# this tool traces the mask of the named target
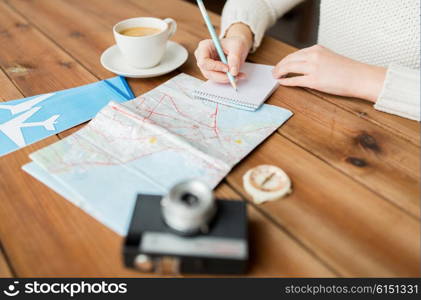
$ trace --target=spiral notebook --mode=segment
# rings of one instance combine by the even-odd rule
[[[235,91],[230,84],[221,84],[210,81],[207,81],[194,91],[194,97],[197,99],[215,102],[237,108],[247,110],[253,111],[259,108],[278,86],[278,82],[272,76],[272,72],[273,66],[250,63],[245,63],[240,71],[246,73],[247,78],[237,82],[238,89]]]

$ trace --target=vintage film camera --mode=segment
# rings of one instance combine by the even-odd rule
[[[162,274],[194,273],[213,274],[238,274],[245,273],[249,254],[248,247],[247,216],[246,205],[244,201],[238,201],[215,199],[211,190],[204,184],[199,181],[187,181],[174,186],[164,197],[153,195],[138,195],[128,234],[126,238],[123,251],[125,265],[146,272],[154,272]]]

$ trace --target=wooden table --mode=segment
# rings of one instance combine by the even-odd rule
[[[332,96],[305,89],[280,87],[267,102],[292,110],[295,116],[238,165],[217,188],[218,197],[247,198],[242,187],[242,176],[246,170],[260,164],[276,164],[292,177],[294,192],[285,199],[257,206],[249,203],[249,211],[252,259],[248,276],[304,276],[319,277],[344,276],[420,276],[419,171],[419,123],[376,111],[365,101]],[[0,0],[0,100],[4,101],[78,86],[114,76],[100,65],[99,55],[113,43],[112,26],[120,20],[138,16],[173,17],[180,27],[173,39],[189,49],[190,59],[180,69],[159,78],[128,80],[136,95],[146,92],[181,72],[187,73],[203,79],[199,72],[192,54],[198,42],[209,35],[196,7],[183,1],[111,0]],[[22,171],[21,166],[29,161],[28,154],[60,139],[81,128],[78,126],[0,159],[0,276],[142,276],[123,267],[120,258],[122,238]],[[258,52],[248,58],[253,62],[273,64],[296,49],[267,37]],[[212,14],[212,22],[219,27],[219,16]]]

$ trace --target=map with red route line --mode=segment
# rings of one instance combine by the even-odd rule
[[[30,155],[33,162],[23,167],[26,171],[83,209],[120,234],[125,235],[136,194],[141,193],[165,194],[171,186],[183,180],[195,178],[214,188],[236,164],[289,118],[293,114],[285,109],[265,104],[255,112],[240,110],[226,106],[194,99],[193,90],[203,82],[186,74],[180,74],[153,90],[131,101],[123,103],[110,102],[87,126],[68,137]]]

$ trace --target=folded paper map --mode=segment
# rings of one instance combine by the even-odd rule
[[[264,105],[255,112],[240,110],[214,103],[195,100],[192,95],[194,90],[202,81],[185,74],[180,74],[162,85],[134,100],[123,103],[111,102],[86,126],[74,134],[60,141],[29,155],[33,162],[23,167],[26,171],[86,211],[121,235],[126,233],[137,193],[156,194],[164,194],[175,184],[181,181],[193,178],[199,179],[214,188],[236,164],[288,119],[293,114],[289,111],[276,106]]]

